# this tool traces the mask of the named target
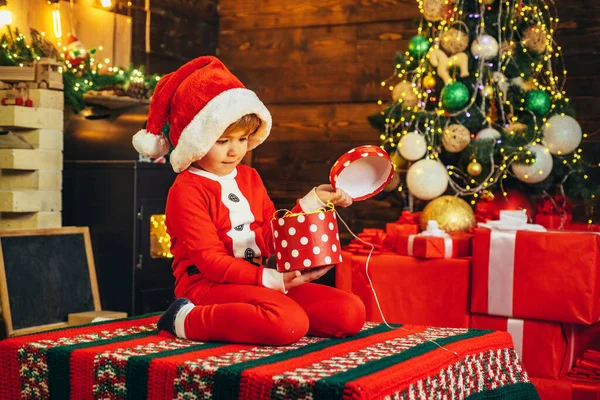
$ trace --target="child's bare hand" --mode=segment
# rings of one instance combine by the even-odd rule
[[[284,272],[283,274],[284,286],[286,290],[289,290],[302,285],[302,284],[310,282],[319,278],[331,269],[335,265],[331,265],[303,271],[304,272],[296,271]]]
[[[353,201],[351,197],[346,192],[341,189],[334,190],[331,184],[324,184],[320,185],[316,188],[317,197],[318,196],[322,202],[326,204],[330,202],[335,206],[343,207],[347,207],[351,205]]]

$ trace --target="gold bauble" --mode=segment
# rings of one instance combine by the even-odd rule
[[[461,151],[465,149],[469,144],[471,139],[469,130],[462,125],[456,124],[452,124],[445,129],[442,135],[442,144],[445,150],[452,153],[456,153]]]
[[[402,99],[402,105],[405,107],[415,107],[418,103],[418,97],[411,82],[402,81],[395,86],[392,91],[392,99],[396,102]]]
[[[437,220],[439,227],[449,233],[456,232],[466,232],[476,226],[476,221],[473,210],[466,201],[460,198],[452,196],[441,196],[429,202],[422,212],[421,219],[421,226],[424,231],[427,227],[428,220]]]
[[[435,88],[437,83],[435,77],[429,75],[425,77],[422,82],[423,88],[430,90],[434,89]]]
[[[495,0],[483,0],[483,2],[482,0],[483,4],[487,5],[491,5],[494,4]]]
[[[443,14],[444,0],[423,0],[423,12],[425,19],[432,22],[439,21],[443,19]]]
[[[469,42],[469,34],[455,28],[450,28],[442,34],[440,38],[440,42],[442,49],[449,53],[451,55],[462,52],[467,49]]]
[[[547,44],[547,34],[545,28],[541,25],[536,25],[528,28],[525,32],[523,39],[523,43],[528,50],[536,53],[541,54],[545,52]]]
[[[483,168],[481,164],[475,159],[473,159],[469,164],[467,167],[467,171],[469,175],[475,177],[479,176],[482,172]]]
[[[483,89],[483,93],[485,97],[492,97],[494,94],[494,89],[492,86],[488,85]]]
[[[397,148],[396,151],[393,152],[390,157],[392,162],[395,167],[396,170],[403,170],[407,169],[408,165],[409,162],[401,156]]]
[[[521,133],[527,131],[527,125],[523,123],[519,122],[510,122],[505,128],[505,132],[509,134],[516,134]]]
[[[521,87],[523,91],[527,92],[536,89],[536,86],[534,81],[533,78],[530,78],[530,79],[524,82],[523,83]]]

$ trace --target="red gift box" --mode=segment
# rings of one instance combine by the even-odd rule
[[[537,214],[535,219],[535,223],[543,226],[547,229],[552,230],[571,230],[570,226],[572,219],[572,214],[556,215]]]
[[[282,272],[286,271],[301,270],[334,264],[342,261],[336,214],[333,209],[329,209],[307,214],[294,214],[271,220],[272,225],[277,266],[277,270]]]
[[[343,250],[359,254],[380,254],[382,250],[390,251],[390,248],[386,232],[380,229],[370,228],[365,228],[363,232],[359,233],[356,238],[352,240],[349,244],[343,247]]]
[[[452,234],[442,237],[419,235],[399,235],[397,243],[396,252],[401,255],[418,257],[428,259],[468,257],[471,253],[471,243],[472,235],[468,234]]]
[[[475,232],[473,247],[472,297],[471,310],[475,313],[531,319],[587,324],[594,324],[600,319],[600,235],[580,232],[541,232],[478,228]]]
[[[600,225],[598,224],[575,223],[570,223],[567,228],[568,230],[573,231],[581,231],[596,232],[600,232]]]
[[[530,376],[529,378],[536,388],[541,400],[600,400],[600,381],[576,379],[565,378],[558,380],[541,378]]]
[[[387,322],[392,323],[427,325],[465,328],[469,326],[469,293],[471,260],[467,258],[461,259],[443,259],[427,260],[387,253],[371,257],[368,271]],[[346,291],[350,291],[359,296],[365,304],[368,321],[382,321],[366,272],[367,256],[343,252],[344,261],[336,266],[336,287]]]
[[[598,346],[600,330],[600,325],[586,326],[529,320],[515,319],[503,317],[496,317],[484,315],[471,314],[471,328],[496,330],[509,332],[512,336],[515,350],[520,357],[528,374],[539,377],[556,379],[566,376],[574,365],[574,361],[588,348]]]

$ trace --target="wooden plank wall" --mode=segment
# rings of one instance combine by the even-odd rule
[[[150,52],[146,53],[146,19],[145,0],[132,0],[131,12],[133,25],[132,52],[132,61],[135,66],[144,65],[147,72],[162,74],[169,73],[185,63],[201,55],[214,55],[217,47],[218,23],[217,0],[150,0]]]
[[[314,185],[327,182],[329,167],[342,152],[360,144],[379,143],[378,134],[367,125],[366,116],[380,109],[375,102],[384,94],[378,82],[392,73],[394,55],[397,50],[405,51],[409,39],[415,34],[419,14],[416,0],[375,0],[358,2],[354,0],[221,0],[219,6],[219,56],[246,85],[257,92],[273,113],[274,125],[271,137],[254,152],[253,162],[263,178],[278,207],[289,206],[295,197],[304,193]],[[600,73],[597,67],[600,63],[600,2],[593,0],[556,0],[561,22],[557,40],[562,46],[569,73],[566,89],[577,106],[579,120],[588,133],[600,129]],[[395,217],[399,211],[380,202],[366,202],[353,208],[352,220],[361,226],[379,226]],[[590,150],[598,155],[600,136],[588,138]]]

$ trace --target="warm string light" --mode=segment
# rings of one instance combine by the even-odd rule
[[[0,3],[0,26],[4,26],[12,24],[13,20],[13,14],[8,9],[6,0],[1,0]]]
[[[62,36],[62,28],[61,19],[60,8],[60,4],[59,2],[55,2],[52,6],[52,15],[53,27],[54,35],[56,39],[60,39]]]

